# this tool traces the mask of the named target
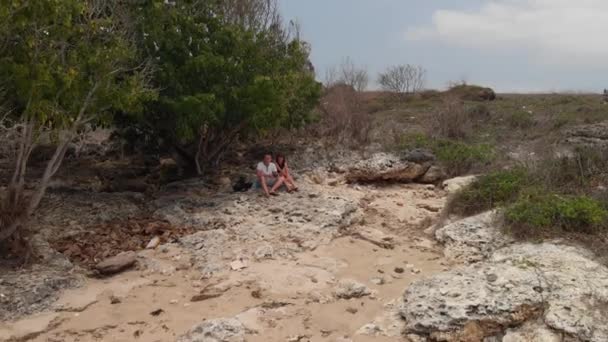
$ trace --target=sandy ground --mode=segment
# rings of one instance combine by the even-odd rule
[[[379,241],[391,241],[393,249],[384,248],[356,236],[343,236],[313,250],[301,253],[290,259],[277,258],[252,262],[240,270],[226,270],[207,279],[201,279],[201,274],[194,269],[179,267],[182,250],[175,245],[144,252],[145,257],[156,260],[160,264],[178,267],[174,272],[150,272],[144,269],[129,271],[107,279],[90,279],[84,287],[63,292],[55,311],[25,318],[19,321],[0,324],[0,340],[63,341],[172,341],[206,319],[237,318],[248,329],[245,341],[402,341],[403,323],[395,312],[402,294],[411,281],[439,272],[447,267],[438,248],[433,241],[422,233],[422,224],[436,218],[446,199],[442,192],[423,185],[406,185],[381,188],[353,188],[342,185],[331,190],[360,197],[364,200],[364,220],[353,230],[365,232],[364,236],[377,236]],[[333,292],[339,280],[352,279],[364,284],[372,291],[372,295],[347,300],[334,298]],[[191,302],[193,296],[209,290],[218,297]],[[156,316],[151,313],[162,309]]]

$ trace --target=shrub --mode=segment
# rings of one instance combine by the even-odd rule
[[[558,230],[577,233],[594,233],[605,226],[608,212],[600,202],[587,196],[564,196],[553,194],[542,194],[538,192],[533,192],[522,196],[506,209],[505,216],[507,225],[518,237],[536,236],[543,233]]]
[[[527,128],[534,125],[535,122],[533,116],[530,112],[524,111],[517,111],[512,113],[511,113],[507,119],[509,126],[513,128],[521,128],[519,129]]]
[[[487,174],[480,177],[467,187],[456,194],[450,201],[448,205],[448,211],[460,215],[473,215],[508,203],[516,199],[519,193],[529,180],[528,171],[524,167],[510,170],[500,171]]]
[[[467,137],[471,130],[471,123],[463,102],[455,96],[446,96],[442,98],[442,102],[440,107],[433,115],[433,129],[434,135],[442,138],[455,139],[463,139]]]
[[[421,148],[431,150],[436,156],[439,162],[448,170],[448,174],[452,176],[461,175],[470,171],[473,167],[486,164],[490,162],[494,159],[495,155],[493,147],[487,144],[470,144],[465,142],[446,139],[435,139],[419,133],[403,136],[399,147],[402,149],[408,149]]]
[[[491,115],[491,113],[490,109],[486,104],[482,103],[478,103],[472,107],[468,110],[468,115],[471,119],[484,121],[489,119]]]

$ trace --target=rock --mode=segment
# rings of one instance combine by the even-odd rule
[[[136,256],[135,252],[130,251],[128,252],[123,252],[113,257],[104,260],[96,265],[95,269],[104,275],[110,275],[118,273],[127,269],[131,267],[135,264],[136,260]]]
[[[114,305],[114,304],[118,304],[121,303],[121,299],[118,297],[114,295],[111,295],[110,298],[110,303]]]
[[[442,183],[442,188],[447,192],[451,194],[457,192],[470,184],[478,178],[474,175],[467,176],[457,177],[446,180]]]
[[[445,172],[441,167],[434,165],[432,165],[422,177],[417,180],[418,182],[426,184],[433,184],[441,181],[445,179],[447,176]]]
[[[394,270],[394,272],[400,274],[404,273],[404,269],[400,267],[396,267]]]
[[[403,160],[415,163],[421,164],[423,163],[435,161],[436,157],[433,153],[427,150],[423,149],[414,149],[406,152],[403,157]]]
[[[187,333],[181,336],[177,340],[177,342],[244,342],[245,340],[244,336],[246,332],[246,328],[244,326],[239,320],[233,318],[231,319],[215,319],[206,321],[194,327]]]
[[[504,246],[513,240],[503,234],[494,222],[496,211],[490,211],[454,222],[436,230],[435,236],[438,241],[444,244],[444,253],[447,258],[453,261],[468,263],[477,262],[487,257],[494,251],[499,248]]]
[[[152,238],[148,244],[147,243],[146,249],[155,249],[160,243],[161,242],[160,237],[156,236],[157,237]]]
[[[388,182],[407,183],[412,182],[426,173],[429,167],[424,165],[403,160],[393,154],[381,153],[375,153],[371,158],[359,161],[349,170],[345,177],[348,183],[359,183]]]
[[[497,250],[486,261],[456,269],[414,282],[405,292],[400,313],[407,322],[407,332],[432,337],[439,340],[459,341],[468,323],[478,322],[482,337],[491,337],[503,332],[506,328],[520,325],[527,322],[536,322],[538,317],[550,328],[585,341],[608,341],[608,317],[605,313],[605,305],[608,301],[608,268],[593,260],[589,254],[577,248],[548,243],[540,244],[521,243]],[[511,331],[512,338],[525,335],[523,331]]]
[[[370,282],[376,285],[381,285],[385,284],[385,282],[384,278],[380,277],[375,277],[370,280]]]
[[[333,293],[336,298],[340,299],[344,299],[359,298],[370,295],[371,291],[365,285],[358,282],[350,279],[346,279],[339,282],[335,289]]]

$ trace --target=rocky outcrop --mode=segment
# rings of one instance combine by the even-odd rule
[[[218,319],[206,321],[194,327],[187,333],[177,339],[177,342],[245,342],[245,337],[246,329],[240,321],[234,318],[229,319]]]
[[[401,315],[406,320],[408,332],[448,341],[458,341],[467,324],[476,324],[484,337],[491,337],[510,328],[539,319],[548,327],[584,341],[608,341],[608,317],[604,314],[608,301],[608,268],[595,261],[585,252],[577,248],[547,243],[538,245],[526,243],[513,245],[496,251],[487,261],[449,271],[413,283],[404,294]]]
[[[491,211],[451,223],[439,229],[435,232],[435,236],[438,241],[444,244],[444,253],[447,258],[453,261],[464,263],[471,263],[483,260],[490,256],[497,249],[504,246],[512,240],[497,229],[495,223],[497,212]]]
[[[373,183],[380,182],[403,183],[419,182],[420,183],[433,183],[438,182],[446,177],[443,170],[437,166],[433,166],[434,156],[430,153],[423,150],[415,150],[407,152],[403,157],[388,153],[375,153],[370,158],[362,160],[354,164],[346,173],[345,178],[348,183]]]
[[[567,131],[565,141],[567,145],[578,146],[598,148],[608,148],[608,122],[595,123],[597,124],[581,125],[573,128]]]

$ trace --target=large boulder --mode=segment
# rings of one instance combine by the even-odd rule
[[[245,340],[244,336],[246,332],[246,328],[238,319],[233,318],[231,319],[215,319],[206,321],[194,327],[187,333],[178,338],[176,342],[244,342]]]
[[[487,261],[449,271],[413,283],[405,292],[400,313],[407,323],[407,332],[447,341],[458,341],[464,330],[472,324],[477,325],[483,338],[502,334],[507,329],[540,319],[547,327],[585,341],[608,341],[608,316],[605,311],[608,300],[608,268],[597,262],[584,251],[574,247],[545,243],[540,245],[525,243],[510,246],[496,251]]]
[[[465,263],[471,263],[480,261],[488,257],[497,249],[504,246],[512,240],[497,229],[495,224],[496,216],[496,211],[490,211],[475,216],[466,218],[449,224],[439,229],[435,232],[435,236],[438,241],[444,244],[444,254],[449,260]]]
[[[347,172],[346,178],[347,182],[352,183],[392,182],[405,183],[412,182],[426,173],[431,164],[421,164],[408,161],[392,154],[384,153],[376,153],[369,158],[358,162]]]

